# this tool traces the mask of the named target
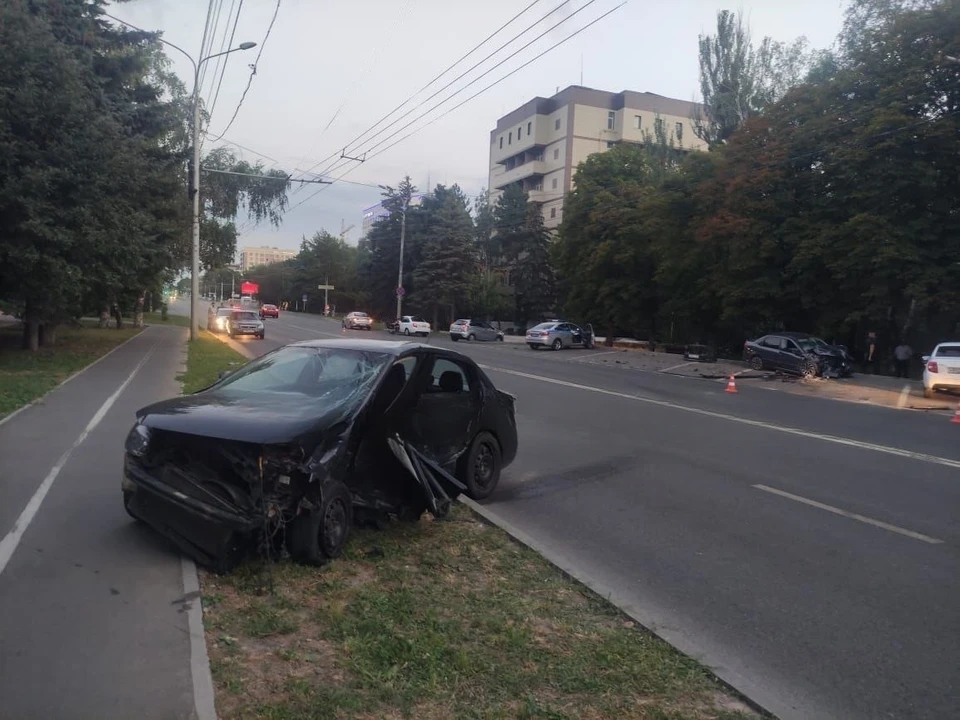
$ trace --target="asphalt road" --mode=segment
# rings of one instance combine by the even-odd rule
[[[0,718],[114,719],[145,718],[164,720],[196,717],[191,666],[190,628],[184,598],[184,571],[179,555],[155,534],[131,520],[123,510],[120,489],[123,443],[139,407],[180,392],[175,377],[181,366],[186,331],[181,328],[149,328],[34,405],[0,426]]]
[[[784,718],[960,718],[960,441],[960,428],[940,417],[762,390],[742,381],[737,396],[724,393],[724,383],[629,370],[586,362],[606,350],[533,353],[524,344],[459,342],[455,347],[477,359],[500,387],[519,396],[520,454],[485,509],[531,537],[547,554],[606,592],[679,648],[701,660],[760,704]],[[254,355],[297,340],[342,336],[338,323],[314,316],[283,312],[279,320],[267,320],[267,339],[240,341]],[[450,344],[449,337],[438,333],[429,342]],[[354,332],[359,337],[392,337],[384,333]]]

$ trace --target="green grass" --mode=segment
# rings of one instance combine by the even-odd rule
[[[384,532],[357,531],[345,557],[320,570],[287,563],[246,565],[229,577],[203,575],[204,612],[220,715],[233,718],[597,718],[726,719],[756,717],[743,703],[730,696],[703,667],[637,626],[606,602],[497,529],[477,521],[467,509],[459,506],[447,522],[392,523]]]
[[[114,328],[66,327],[58,328],[55,344],[51,347],[41,347],[36,353],[20,349],[21,331],[19,324],[4,324],[0,329],[0,418],[46,394],[67,378],[139,332],[139,328],[126,327],[120,330]]]
[[[186,372],[176,378],[182,383],[184,394],[190,394],[210,385],[218,379],[218,374],[223,370],[239,367],[247,362],[247,358],[238,353],[209,332],[202,330],[196,340],[188,342],[188,355]]]
[[[144,322],[148,324],[167,325],[181,327],[190,327],[190,317],[169,313],[164,321],[160,312],[153,312],[151,313],[144,313]],[[202,328],[206,321],[206,315],[204,314],[200,324]]]

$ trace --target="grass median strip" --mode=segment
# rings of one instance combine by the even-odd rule
[[[9,323],[0,328],[0,419],[44,395],[69,377],[141,331],[140,328],[125,327],[119,330],[115,328],[64,327],[58,328],[55,342],[52,346],[42,347],[34,352],[21,349],[22,330],[19,323]]]
[[[345,557],[319,570],[288,563],[246,565],[232,576],[202,575],[205,623],[220,716],[232,718],[688,718],[755,718],[753,711],[723,690],[706,669],[634,624],[604,600],[562,574],[538,555],[459,506],[449,520],[394,523],[382,531],[357,531]]]
[[[214,335],[208,331],[202,330],[194,341],[188,343],[187,370],[177,378],[183,385],[183,394],[190,394],[210,385],[217,380],[219,373],[223,370],[238,367],[248,362],[246,358],[221,341]]]

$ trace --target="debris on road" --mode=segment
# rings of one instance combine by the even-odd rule
[[[280,348],[221,378],[203,391],[142,408],[126,442],[123,488],[124,505],[130,515],[157,529],[198,562],[219,572],[231,571],[254,550],[275,558],[284,551],[305,564],[321,565],[341,555],[355,523],[380,525],[390,516],[415,522],[426,512],[443,518],[461,492],[482,500],[495,489],[502,469],[515,459],[517,443],[514,397],[497,389],[472,359],[458,353],[409,342],[331,340],[300,343]]]

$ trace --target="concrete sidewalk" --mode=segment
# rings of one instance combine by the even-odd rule
[[[188,593],[195,591],[195,570],[155,534],[131,520],[123,510],[120,489],[123,442],[140,407],[181,392],[175,376],[182,369],[187,331],[183,328],[150,327],[0,428],[0,698],[0,718],[212,718],[213,705],[199,607]]]

